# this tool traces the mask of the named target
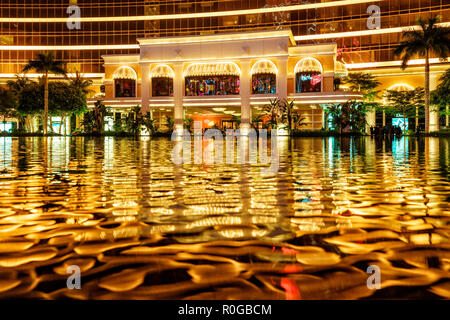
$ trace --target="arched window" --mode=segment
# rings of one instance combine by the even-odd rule
[[[152,96],[173,96],[173,83],[174,73],[172,69],[167,65],[163,64],[156,65],[151,71],[152,85]]]
[[[239,94],[240,80],[240,69],[234,62],[222,62],[220,63],[197,63],[189,65],[184,74],[185,80],[185,96],[191,96],[218,95],[232,95]]]
[[[299,93],[316,92],[320,92],[321,90],[322,74],[323,70],[321,64],[317,59],[308,57],[300,60],[297,63],[294,70],[296,78],[296,92]]]
[[[252,78],[252,94],[276,94],[276,79],[277,69],[275,65],[272,61],[268,60],[260,60],[254,64],[251,70]]]
[[[136,97],[136,85],[137,75],[135,71],[130,67],[126,66],[122,66],[115,71],[113,75],[115,90],[115,97]]]

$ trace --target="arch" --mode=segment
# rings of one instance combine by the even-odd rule
[[[152,96],[156,97],[157,96],[173,96],[173,86],[174,72],[172,68],[165,64],[159,64],[151,69],[150,75],[152,80],[151,85],[152,83]]]
[[[310,57],[305,57],[298,61],[294,69],[294,73],[305,72],[314,72],[323,73],[323,68],[321,64],[317,59]]]
[[[252,81],[251,79],[251,94],[276,94],[276,76],[278,71],[274,63],[269,60],[265,59],[257,61],[252,67],[251,70]]]
[[[215,75],[223,75],[240,76],[241,71],[239,67],[236,63],[232,62],[208,62],[206,63],[196,63],[190,64],[184,73],[184,77],[206,76]]]
[[[307,57],[298,61],[294,68],[295,78],[295,86],[296,84],[295,93],[304,93],[321,92],[323,79],[322,78],[323,69],[321,63],[316,59],[311,57]]]
[[[409,91],[414,90],[414,86],[413,88],[411,85],[404,83],[397,83],[399,84],[395,84],[389,87],[387,90],[396,91]]]
[[[278,72],[277,68],[273,62],[265,59],[266,60],[260,60],[255,63],[252,67],[251,69],[251,73],[252,75],[257,74],[277,74]]]
[[[344,63],[343,63],[339,61],[335,61],[335,68],[334,72],[336,77],[345,77],[348,75],[348,71]]]
[[[136,85],[137,75],[134,69],[128,66],[121,66],[113,72],[115,98],[119,98],[132,97],[136,97]]]
[[[411,91],[415,89],[411,85],[404,83],[397,83],[387,88],[383,95],[383,104],[387,104],[388,102],[388,101],[385,95],[386,95],[387,92],[386,91]]]
[[[150,75],[153,78],[159,77],[164,78],[174,78],[174,73],[173,69],[169,66],[165,64],[159,64],[152,68]]]
[[[119,79],[126,79],[137,80],[137,75],[136,71],[132,68],[128,66],[122,66],[115,70],[115,71],[113,74],[113,78],[114,80]]]

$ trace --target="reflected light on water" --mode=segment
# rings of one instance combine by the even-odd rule
[[[279,170],[276,174],[262,174],[258,163],[215,164],[206,162],[174,165],[171,160],[172,149],[176,142],[161,138],[94,138],[80,137],[22,138],[0,137],[0,298],[145,299],[349,299],[395,297],[450,298],[450,249],[449,245],[450,201],[450,139],[434,138],[379,140],[371,138],[278,138]],[[66,289],[66,268],[73,264],[79,265],[85,280],[81,290]],[[381,290],[368,290],[366,269],[369,264],[378,264],[382,273]],[[218,143],[210,141],[207,153],[211,158]]]

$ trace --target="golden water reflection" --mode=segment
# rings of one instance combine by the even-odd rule
[[[450,298],[450,248],[449,244],[450,216],[450,139],[437,138],[380,140],[369,138],[319,138],[279,139],[278,144],[280,161],[278,174],[263,174],[257,164],[195,164],[173,165],[171,158],[173,143],[167,139],[89,138],[79,137],[27,138],[0,137],[0,298],[149,299],[343,299],[378,298]],[[67,268],[77,264],[82,270],[82,290],[66,289]],[[377,264],[382,274],[381,289],[377,291],[366,288],[367,266]]]

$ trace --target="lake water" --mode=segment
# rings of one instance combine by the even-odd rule
[[[258,164],[173,164],[171,157],[174,142],[163,138],[90,138],[84,137],[22,138],[0,137],[0,298],[79,299],[366,299],[389,298],[450,298],[450,139],[428,138],[375,139],[371,138],[278,138],[279,170],[275,173],[262,173]],[[81,290],[67,288],[68,266],[77,266],[81,272]],[[381,276],[379,290],[367,285],[368,277]],[[376,278],[371,277],[368,282],[376,285]]]

